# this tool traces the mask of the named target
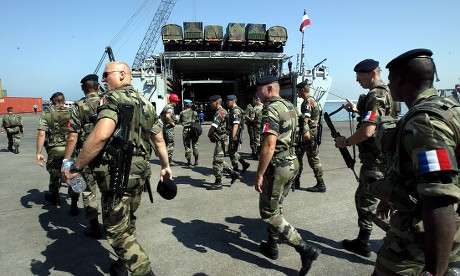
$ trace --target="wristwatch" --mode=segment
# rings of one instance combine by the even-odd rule
[[[74,163],[70,166],[69,171],[71,173],[78,173],[82,172],[82,169],[77,169],[76,167],[76,163]]]

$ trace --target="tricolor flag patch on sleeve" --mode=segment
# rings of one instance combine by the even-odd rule
[[[420,171],[422,174],[432,172],[446,170],[452,170],[452,165],[450,161],[448,153],[446,149],[436,149],[438,150],[433,150],[425,152],[418,153],[417,156]]]
[[[268,132],[269,128],[270,130],[270,125],[267,123],[265,123],[262,129],[262,133]]]
[[[376,113],[376,111],[367,111],[364,116],[363,120],[374,120]]]
[[[103,97],[100,99],[99,106],[102,106],[104,103],[105,105],[106,99]]]

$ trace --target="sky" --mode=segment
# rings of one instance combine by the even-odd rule
[[[181,24],[187,21],[199,21],[206,25],[216,24],[225,27],[231,22],[252,23],[264,23],[268,27],[280,25],[288,29],[288,40],[284,52],[287,56],[291,56],[295,69],[302,44],[302,34],[299,30],[304,8],[312,23],[306,27],[303,39],[306,69],[310,68],[325,58],[333,79],[329,100],[344,98],[355,99],[364,91],[355,80],[354,66],[363,59],[372,58],[380,62],[383,81],[388,82],[388,71],[384,66],[393,58],[406,51],[416,48],[427,48],[432,50],[440,81],[434,84],[436,88],[452,89],[460,80],[460,22],[458,15],[460,8],[460,0],[398,0],[376,1],[341,0],[312,0],[308,1],[292,0],[278,1],[232,0],[228,1],[204,0],[177,0],[167,23]],[[112,46],[116,60],[132,64],[160,2],[159,0],[105,0],[91,1],[87,0],[73,1],[51,0],[0,1],[0,76],[2,87],[10,97],[41,97],[46,100],[56,91],[62,91],[69,100],[77,100],[83,96],[79,82],[83,76],[94,72],[107,46]],[[161,40],[157,43],[155,52],[160,52],[163,48]],[[103,67],[97,74],[102,75]]]

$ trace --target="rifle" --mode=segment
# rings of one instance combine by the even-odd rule
[[[298,131],[295,143],[295,153],[299,162],[303,167],[302,157],[303,159],[302,142],[302,138],[304,129],[305,117],[302,116],[304,115],[299,115],[298,118]],[[298,189],[298,184],[300,180],[300,174],[298,174],[295,179],[291,186],[291,190],[294,192],[296,188],[296,185]]]
[[[113,194],[119,196],[123,195],[127,187],[129,177],[132,158],[133,154],[134,146],[129,140],[130,128],[134,110],[134,106],[127,104],[118,104],[118,126],[114,133],[112,141],[107,145],[106,152],[113,157],[114,165],[110,167],[111,181],[109,189]],[[114,195],[112,206],[113,207],[115,203],[115,197]]]
[[[150,202],[153,203],[153,197],[151,188],[150,183],[150,177],[147,177],[144,185],[144,191],[146,191],[148,193]]]
[[[318,128],[316,139],[316,142],[319,148],[320,144],[321,146],[322,140],[322,129],[323,131],[322,119],[323,113],[321,109],[319,116],[317,128]]]
[[[340,152],[343,157],[348,168],[350,168],[353,172],[357,181],[359,182],[359,178],[356,173],[354,169],[355,161],[351,156],[347,148],[339,148]],[[337,137],[341,136],[340,134],[335,128],[330,118],[330,116],[326,111],[324,114],[324,119],[326,122],[331,132],[331,136],[335,139]],[[331,116],[339,111],[344,108],[343,104],[340,108],[335,111],[331,112]]]

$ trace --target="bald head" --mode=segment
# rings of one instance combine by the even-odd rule
[[[124,84],[131,84],[131,69],[126,63],[122,62],[111,62],[106,65],[102,78],[102,82],[106,83],[109,90],[116,89],[120,87]]]

